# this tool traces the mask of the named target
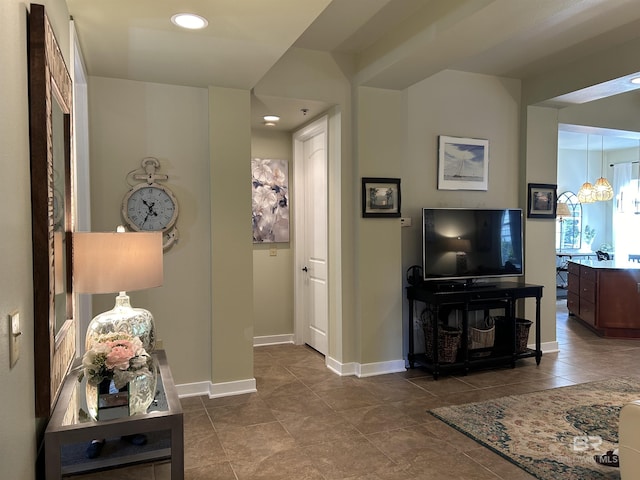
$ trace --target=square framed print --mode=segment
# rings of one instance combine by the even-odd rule
[[[362,177],[362,217],[369,217],[379,218],[388,217],[401,217],[401,200],[400,179],[394,178],[378,178]]]
[[[546,218],[555,219],[556,215],[557,195],[557,185],[551,184],[529,183],[528,186],[528,203],[527,218]]]
[[[488,186],[489,140],[481,139],[445,136],[441,135],[439,139],[438,174],[438,190],[477,190],[486,191]]]

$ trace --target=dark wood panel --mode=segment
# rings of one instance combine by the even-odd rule
[[[596,311],[595,304],[584,299],[580,297],[579,314],[580,318],[587,323],[593,326],[596,326],[595,311]]]
[[[580,278],[581,282],[584,280],[591,282],[595,282],[596,280],[596,270],[590,267],[584,265],[580,267]]]
[[[568,292],[567,297],[567,307],[570,313],[575,314],[579,314],[579,297],[576,293]]]
[[[575,294],[575,295],[579,295],[580,291],[580,279],[579,275],[570,273],[568,276],[568,291]]]
[[[578,275],[580,274],[580,265],[576,264],[572,262],[568,262],[567,268],[569,273],[571,274]]]
[[[598,284],[599,291],[598,300],[598,314],[599,318],[598,327],[607,328],[640,329],[640,294],[639,290],[640,276],[640,271],[634,270],[604,270],[600,272]]]
[[[596,285],[595,281],[591,281],[581,277],[580,286],[580,297],[581,301],[586,301],[590,303],[596,303]]]

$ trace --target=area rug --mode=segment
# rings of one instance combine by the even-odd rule
[[[640,381],[629,378],[616,378],[608,380],[588,383],[520,395],[508,396],[482,402],[432,409],[430,413],[485,446],[506,458],[540,480],[611,480],[620,478],[619,469],[597,464],[593,458],[595,454],[602,454],[618,446],[618,420],[621,409],[625,404],[640,398]]]

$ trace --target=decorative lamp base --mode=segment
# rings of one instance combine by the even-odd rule
[[[155,328],[153,316],[150,312],[144,309],[131,307],[128,294],[121,292],[116,298],[116,302],[113,309],[98,315],[89,323],[87,330],[85,346],[87,350],[94,344],[99,336],[111,333],[125,333],[139,337],[146,351],[151,354],[155,347]]]

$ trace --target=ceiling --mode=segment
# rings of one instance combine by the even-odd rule
[[[607,49],[640,36],[640,2],[634,0],[249,0],[66,0],[77,31],[89,75],[201,87],[212,85],[251,90],[290,48],[314,49],[349,56],[354,65],[353,84],[383,88],[403,89],[444,69],[450,69],[515,78],[527,78],[598,50]],[[278,128],[289,131],[329,106],[305,99],[255,98],[252,104],[255,126],[260,126],[261,114],[277,112],[282,118]],[[172,14],[185,11],[199,14],[208,19],[208,27],[198,31],[183,30],[169,22]],[[582,92],[578,98],[569,98],[568,102],[588,102],[592,92]]]

